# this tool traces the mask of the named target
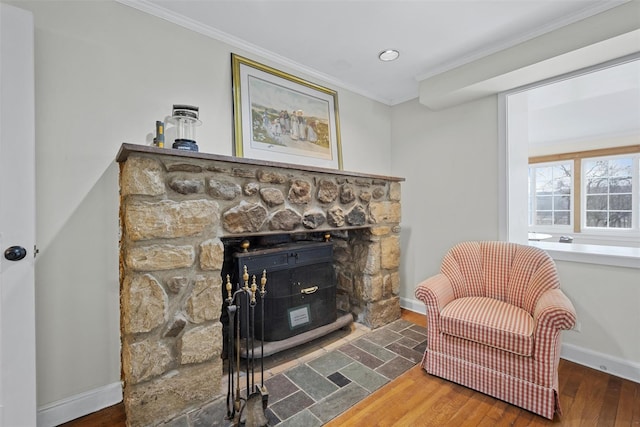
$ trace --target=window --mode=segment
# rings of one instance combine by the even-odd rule
[[[565,228],[572,225],[571,219],[573,191],[572,168],[572,162],[562,162],[547,164],[537,164],[529,167],[529,224],[533,229],[537,226],[546,226],[550,228]]]
[[[580,233],[584,236],[604,236],[608,235],[636,237],[640,234],[640,146],[637,145],[533,157],[529,159],[529,201],[528,224],[531,231],[550,233]]]
[[[585,205],[583,221],[584,229],[633,229],[633,218],[638,216],[638,203],[634,203],[633,183],[634,179],[633,157],[621,157],[617,158],[600,158],[583,160],[583,170],[585,186]],[[634,168],[637,176],[638,168]],[[635,191],[637,200],[638,191]],[[636,161],[638,156],[634,156]]]

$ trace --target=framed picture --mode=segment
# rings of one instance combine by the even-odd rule
[[[337,92],[240,56],[232,54],[232,67],[234,114],[234,131],[235,135],[234,154],[241,157],[337,169],[342,169],[342,161]]]

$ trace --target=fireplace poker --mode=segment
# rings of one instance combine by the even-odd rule
[[[261,300],[261,354],[261,386],[263,394],[266,390],[264,384],[264,321],[265,313],[264,302],[264,298],[267,292],[265,288],[267,281],[266,274],[266,270],[263,270],[261,281],[261,288],[260,292]],[[266,408],[266,402],[264,402],[265,406]]]
[[[255,364],[254,360],[255,354],[255,310],[257,289],[256,276],[253,274],[250,290],[251,324],[246,326],[251,329],[251,358],[250,362],[251,378],[251,392],[248,396],[245,406],[246,414],[246,418],[245,427],[261,427],[269,425],[265,413],[266,406],[265,400],[268,396],[265,392],[264,386],[260,387],[256,386],[255,381]],[[247,347],[247,377],[249,368],[249,352]]]
[[[247,397],[248,399],[250,391],[249,376],[249,345],[250,323],[249,325],[250,317],[249,312],[250,298],[249,275],[247,270],[247,266],[245,264],[243,274],[244,288],[246,299],[246,324],[245,333],[246,331],[245,339],[246,347],[245,345],[246,359],[245,361],[246,365],[246,387]]]
[[[253,390],[255,386],[255,367],[254,363],[255,349],[255,314],[256,296],[257,288],[256,281],[256,277],[254,274],[252,277],[251,292],[251,299],[250,303],[251,311],[251,326],[250,324],[251,332],[251,389]]]
[[[235,412],[233,390],[234,385],[233,376],[234,372],[233,370],[234,348],[234,329],[235,315],[237,307],[233,304],[232,286],[229,275],[227,275],[227,281],[226,285],[227,295],[228,295],[226,299],[228,316],[228,323],[227,336],[229,337],[228,350],[228,387],[226,404],[227,402],[227,419],[233,419]]]
[[[266,289],[267,278],[266,277],[266,270],[263,270],[261,281],[261,288],[260,292],[261,300],[261,315],[262,319],[261,326],[262,331],[261,342],[261,383],[260,392],[262,399],[262,407],[263,411],[267,410],[269,394],[267,389],[264,383],[264,331],[265,303],[264,299],[267,292]]]
[[[236,376],[237,380],[236,387],[236,393],[234,403],[235,401],[235,409],[240,415],[240,349],[240,344],[241,340],[240,333],[240,315],[238,315],[237,328],[236,326],[237,336],[237,347],[236,351],[237,355],[237,369]],[[239,419],[239,414],[238,417]]]

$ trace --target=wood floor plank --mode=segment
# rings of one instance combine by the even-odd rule
[[[121,403],[104,409],[100,411],[61,425],[61,427],[126,427],[126,417],[124,409],[124,405]]]
[[[603,403],[601,409],[598,419],[598,426],[614,426],[617,415],[618,405],[621,396],[620,395],[622,387],[622,381],[620,378],[613,376],[609,376],[605,392],[604,393]]]
[[[452,389],[437,378],[437,383],[439,383],[434,392],[428,394],[418,393],[415,394],[413,409],[406,412],[397,420],[397,424],[411,426],[417,425],[430,426],[439,426],[443,424],[443,417],[446,417],[447,404],[453,396]],[[428,413],[428,417],[424,416]],[[417,409],[424,408],[424,410]],[[433,382],[436,383],[435,379]]]
[[[640,384],[631,382],[631,381],[622,380],[621,386],[620,399],[618,403],[615,424],[616,427],[629,426],[640,426]]]

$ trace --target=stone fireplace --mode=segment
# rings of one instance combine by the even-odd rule
[[[222,326],[219,319],[222,307],[222,269],[225,250],[223,241],[240,237],[330,232],[334,247],[334,265],[337,276],[336,303],[339,310],[352,314],[355,320],[372,328],[380,327],[400,317],[399,292],[401,178],[390,177],[129,144],[123,144],[116,159],[120,164],[120,261],[122,372],[127,423],[131,426],[156,425],[169,421],[219,398],[222,373]]]

